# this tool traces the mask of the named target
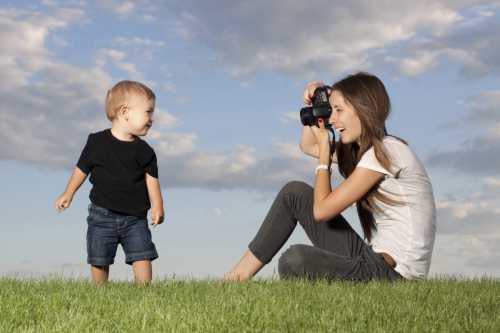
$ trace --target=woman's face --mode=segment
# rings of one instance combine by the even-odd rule
[[[362,128],[360,120],[351,104],[345,100],[341,92],[333,90],[330,96],[330,104],[332,108],[332,113],[329,121],[340,134],[340,141],[345,144],[356,142],[359,144],[359,140],[361,136]]]

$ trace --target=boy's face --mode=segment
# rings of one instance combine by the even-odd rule
[[[130,98],[127,106],[127,110],[125,115],[128,120],[126,123],[129,133],[138,136],[145,136],[152,125],[153,121],[153,116],[155,105],[155,99],[150,100],[145,96],[141,94],[133,94]]]

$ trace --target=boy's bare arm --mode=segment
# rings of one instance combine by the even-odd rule
[[[55,206],[56,210],[60,212],[69,207],[75,193],[81,185],[86,179],[87,175],[76,166],[73,172],[63,193],[56,199]]]
[[[162,197],[159,181],[157,178],[153,177],[146,173],[145,178],[146,176],[146,183],[149,196],[152,206],[152,212],[151,216],[153,225],[161,224],[163,222],[164,218],[163,198]]]

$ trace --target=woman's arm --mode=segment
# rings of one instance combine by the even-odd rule
[[[355,169],[349,177],[336,188],[332,192],[329,172],[325,170],[319,170],[316,176],[314,191],[314,201],[313,212],[315,220],[318,222],[326,221],[341,213],[345,209],[360,199],[376,184],[384,177],[383,173],[360,167]]]
[[[301,136],[299,146],[302,152],[310,156],[315,158],[319,158],[319,145],[310,126],[303,126],[301,132]],[[331,157],[332,163],[338,163],[335,151]]]
[[[299,146],[302,151],[306,154],[315,158],[319,158],[319,146],[318,141],[314,134],[311,126],[303,126],[301,132],[301,137]],[[325,85],[322,81],[311,81],[306,84],[303,95],[304,104],[311,105],[313,96],[316,89]],[[331,157],[332,163],[337,163],[337,157],[335,152]]]
[[[330,174],[329,169],[319,169],[316,173],[314,189],[314,198],[313,211],[314,219],[319,222],[327,220],[339,214],[346,208],[360,199],[378,182],[383,178],[384,174],[375,171],[360,167],[355,169],[351,175],[332,192]],[[330,144],[327,131],[324,126],[324,122],[320,119],[319,124],[319,128],[313,128],[312,131],[318,143],[319,149],[319,161],[320,165],[329,165],[330,159]]]

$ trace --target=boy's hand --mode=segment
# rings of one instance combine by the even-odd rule
[[[153,206],[152,208],[151,215],[152,220],[151,225],[155,226],[160,224],[163,223],[164,219],[164,210],[162,206],[158,207]]]
[[[72,202],[73,196],[66,193],[61,194],[56,200],[55,205],[55,207],[58,212],[62,212],[63,211],[70,206],[71,202]]]

